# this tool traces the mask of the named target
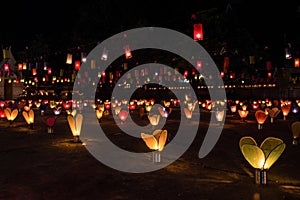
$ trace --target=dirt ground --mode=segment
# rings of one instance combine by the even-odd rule
[[[56,120],[53,134],[47,133],[47,128],[43,120],[47,115],[42,117],[36,109],[36,119],[33,129],[29,128],[20,114],[11,126],[6,119],[0,120],[0,199],[7,200],[50,200],[103,199],[107,200],[136,199],[195,199],[199,200],[230,199],[260,200],[269,199],[275,200],[284,199],[300,199],[300,145],[292,145],[292,135],[290,127],[292,122],[298,120],[299,116],[289,115],[285,121],[280,114],[273,124],[268,118],[262,128],[259,132],[252,112],[247,118],[243,123],[236,114],[227,114],[225,125],[220,138],[212,151],[205,158],[199,159],[198,153],[204,136],[208,127],[210,113],[206,111],[201,111],[199,124],[195,122],[199,127],[197,135],[190,147],[179,159],[162,169],[153,172],[143,173],[127,173],[115,170],[95,159],[81,143],[75,143],[66,119],[66,113],[62,112]],[[251,136],[259,141],[269,136],[278,137],[286,142],[286,149],[280,157],[267,173],[267,184],[263,185],[254,183],[254,170],[244,158],[240,151],[238,143],[241,136]],[[121,131],[114,122],[111,115],[103,116],[101,123],[102,128],[111,140],[126,149],[133,145],[142,150],[146,149],[145,145],[142,140],[130,142],[125,134],[120,134]],[[175,110],[169,117],[165,126],[170,134],[175,134],[178,123]],[[137,123],[145,123],[145,119],[137,118]],[[131,114],[137,116],[137,110]]]

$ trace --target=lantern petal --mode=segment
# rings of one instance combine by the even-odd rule
[[[26,111],[23,111],[22,114],[27,124],[30,124],[30,122],[28,114]]]
[[[265,162],[265,157],[263,151],[257,146],[256,145],[244,144],[242,147],[242,154],[243,154],[245,158],[251,166],[257,169],[261,169],[263,166]]]
[[[164,148],[167,138],[167,130],[163,130],[160,135],[158,142],[158,151],[162,151],[163,147]]]
[[[192,111],[187,108],[184,108],[184,112],[187,119],[191,119],[192,117]]]
[[[246,144],[258,146],[257,145],[256,141],[251,137],[249,136],[245,136],[241,138],[239,142],[240,150],[242,149],[242,146]]]
[[[19,112],[18,109],[14,109],[11,113],[11,120],[13,120],[17,117]]]
[[[278,159],[281,155],[285,149],[286,145],[285,143],[281,143],[272,150],[266,159],[264,166],[264,169],[269,169]]]
[[[157,142],[156,138],[152,135],[143,133],[141,133],[141,137],[146,144],[148,148],[150,148],[152,150],[157,150]]]
[[[82,125],[83,119],[83,115],[82,114],[78,114],[76,117],[76,121],[75,124],[76,122],[76,127],[77,135],[80,135]]]
[[[34,112],[35,111],[31,110],[29,112],[29,117],[31,120],[31,122],[34,122]]]
[[[67,115],[67,120],[72,133],[75,137],[76,134],[76,130],[75,121],[73,116],[69,115],[68,117]]]
[[[5,116],[6,116],[8,120],[11,120],[11,113],[12,112],[8,111],[11,109],[8,108],[4,109]],[[8,109],[9,109],[9,110],[8,110]]]
[[[267,138],[261,143],[260,147],[264,153],[266,158],[267,157],[268,157],[271,152],[279,145],[283,143],[283,141],[281,139],[273,137],[269,137]]]

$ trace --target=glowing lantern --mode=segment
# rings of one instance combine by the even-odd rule
[[[22,114],[27,124],[28,124],[31,129],[33,129],[34,117],[34,112],[33,110],[29,110],[27,113],[27,111],[23,111]]]
[[[60,115],[61,111],[61,107],[57,107],[53,109],[54,115]]]
[[[11,125],[15,119],[18,115],[18,113],[19,113],[17,108],[16,107],[13,111],[9,108],[5,108],[4,111],[7,119],[10,123]]]
[[[300,59],[299,58],[295,58],[294,62],[294,66],[297,67],[299,67],[300,65]]]
[[[125,110],[121,110],[118,114],[118,116],[121,121],[121,123],[125,122],[127,118],[129,113]]]
[[[36,68],[32,68],[32,75],[34,75],[34,77],[37,73],[37,69]]]
[[[234,113],[237,111],[237,106],[236,105],[232,105],[231,107],[230,105],[231,112]]]
[[[247,116],[249,112],[248,110],[238,110],[239,116],[241,117],[242,121],[245,121],[245,119]]]
[[[4,71],[9,71],[9,66],[6,62],[4,65]]]
[[[173,110],[171,108],[167,107],[168,108],[162,107],[158,107],[158,110],[161,116],[165,118],[167,118],[171,112]]]
[[[281,107],[282,112],[284,117],[284,120],[286,120],[286,118],[288,115],[290,111],[291,105],[292,104],[283,104]]]
[[[23,70],[23,66],[22,63],[19,63],[18,65],[18,69],[19,71]]]
[[[66,111],[67,110],[70,109],[72,105],[72,102],[70,101],[65,101],[61,103],[63,104],[62,105]]]
[[[225,112],[224,110],[220,111],[215,111],[215,115],[216,119],[218,122],[222,122],[224,118]]]
[[[203,40],[203,28],[201,23],[197,23],[199,24],[194,24],[194,39],[195,41],[202,40]]]
[[[74,64],[74,70],[79,71],[80,69],[80,61],[75,61]]]
[[[228,56],[225,56],[224,59],[223,69],[224,73],[227,73],[228,71],[230,59]]]
[[[192,117],[192,113],[193,111],[187,108],[184,108],[184,112],[187,119],[191,119]]]
[[[98,109],[96,111],[96,116],[99,121],[100,122],[103,116],[103,111]]]
[[[108,58],[108,52],[106,48],[104,48],[102,53],[101,60],[106,61]]]
[[[6,116],[3,108],[0,108],[0,118],[6,118]]]
[[[268,116],[269,115],[265,114],[267,113],[261,110],[257,110],[255,113],[255,117],[258,123],[258,129],[261,130],[262,128],[262,126],[266,120]]]
[[[160,119],[160,115],[156,114],[152,115],[148,115],[148,118],[152,126],[157,126],[159,123]]]
[[[125,51],[125,55],[126,59],[128,59],[132,58],[132,54],[130,49],[128,45],[127,45],[124,47]]]
[[[67,118],[68,123],[74,138],[74,142],[78,142],[80,141],[79,138],[81,132],[81,128],[83,119],[83,115],[81,114],[77,114],[76,116],[68,115]]]
[[[265,184],[266,184],[267,180],[266,173],[275,162],[276,162],[283,152],[286,146],[286,145],[281,139],[272,137],[269,137],[264,140],[258,148],[258,146],[256,142],[252,137],[246,136],[240,139],[239,143],[240,149],[243,155],[248,162],[252,167],[256,169],[256,179],[256,183]]]
[[[162,151],[165,145],[167,138],[167,130],[156,130],[151,134],[141,133],[141,137],[146,144],[149,149],[151,150],[155,150],[155,152],[153,152],[153,162],[160,162],[161,160],[160,152]]]
[[[291,128],[293,136],[293,145],[297,145],[298,144],[298,140],[300,135],[300,122],[298,121],[292,123]]]
[[[67,54],[66,64],[72,64],[72,54]]]

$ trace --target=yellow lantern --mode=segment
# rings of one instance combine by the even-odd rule
[[[298,141],[300,133],[300,122],[298,121],[294,122],[293,122],[291,126],[293,137],[293,145],[297,145],[298,143]]]
[[[5,108],[5,109],[4,111],[8,121],[9,121],[11,126],[12,123],[18,115],[18,110],[16,107],[13,111],[9,108]]]
[[[167,130],[156,130],[151,134],[141,133],[141,137],[146,144],[149,149],[151,150],[155,150],[155,152],[153,152],[153,161],[156,162],[160,162],[161,160],[160,153],[163,149],[165,145],[167,138]]]
[[[29,110],[27,113],[27,111],[23,111],[22,114],[27,124],[29,125],[30,129],[33,129],[34,117],[34,112],[33,110]]]
[[[77,114],[76,116],[68,115],[67,118],[68,123],[72,133],[74,137],[74,142],[78,142],[80,141],[79,138],[81,132],[81,128],[83,119],[83,115],[81,114]]]
[[[276,162],[283,152],[286,146],[286,145],[281,139],[273,137],[269,137],[264,140],[259,147],[256,142],[253,138],[249,136],[245,136],[240,139],[239,143],[240,149],[243,155],[250,165],[258,171],[260,173],[256,173],[256,183],[265,184],[266,184],[267,181],[266,176],[267,169],[268,171],[272,165]]]

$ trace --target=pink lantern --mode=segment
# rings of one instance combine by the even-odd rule
[[[123,122],[125,122],[128,116],[128,112],[125,110],[121,110],[118,115],[119,119]]]
[[[202,24],[200,23],[196,24],[194,24],[194,39],[195,41],[202,40],[203,40],[203,31]]]

